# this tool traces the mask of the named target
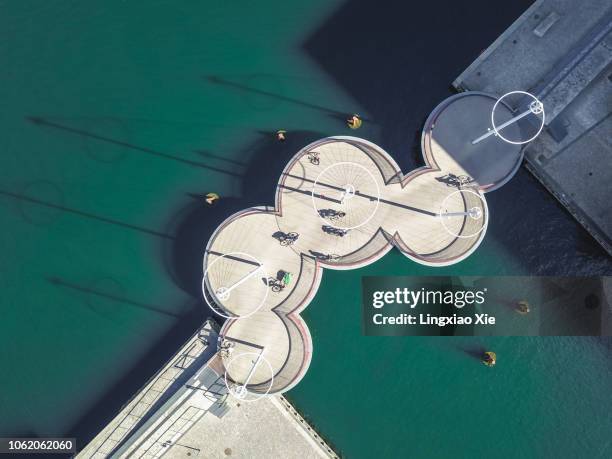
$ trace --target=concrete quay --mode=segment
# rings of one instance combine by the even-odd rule
[[[196,368],[209,360],[216,350],[217,331],[218,327],[213,321],[207,322],[197,333],[193,335],[169,362],[129,401],[115,418],[87,445],[80,451],[77,457],[102,459],[111,456],[116,449],[125,443],[134,431],[151,417],[176,389],[192,376]]]
[[[77,458],[123,458],[190,457],[221,458],[338,458],[334,452],[282,396],[267,396],[253,402],[236,400],[228,393],[217,348],[219,327],[212,321],[207,321],[203,326],[95,438],[78,453]]]
[[[336,454],[306,422],[284,397],[276,395],[266,397],[251,403],[237,402],[232,398],[230,402],[232,407],[224,418],[204,416],[177,442],[168,448],[165,457],[172,459],[184,458],[191,452],[191,456],[219,459],[238,458],[242,459],[263,458],[304,459],[339,458]]]
[[[520,90],[534,94],[543,103],[546,116],[543,132],[524,148],[527,168],[575,217],[612,256],[612,249],[612,147],[612,6],[608,0],[538,0],[522,15],[453,82],[453,86],[460,91],[482,91],[499,97],[511,91]]]

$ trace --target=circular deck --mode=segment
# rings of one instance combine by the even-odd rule
[[[451,180],[455,177],[463,177],[483,191],[492,191],[507,183],[517,171],[523,158],[523,151],[521,145],[510,143],[494,134],[476,143],[474,141],[493,130],[491,118],[494,105],[496,112],[496,123],[502,123],[512,118],[515,114],[503,103],[496,104],[497,98],[483,93],[467,92],[450,97],[437,106],[426,121],[422,135],[422,143],[423,153],[428,163],[446,173]],[[504,129],[504,136],[511,138],[521,138],[521,125],[515,122]]]
[[[311,194],[314,210],[326,226],[345,231],[356,229],[368,223],[374,216],[378,208],[380,196],[380,191],[377,181],[367,167],[354,162],[336,162],[321,171],[314,182]]]
[[[458,262],[474,251],[483,239],[488,219],[488,213],[483,195],[477,188],[462,188],[443,179],[440,171],[426,167],[405,177],[390,156],[374,144],[352,137],[324,138],[307,146],[295,155],[282,173],[277,186],[275,208],[252,208],[231,216],[218,228],[209,241],[204,259],[203,291],[213,310],[228,319],[221,332],[220,353],[231,389],[259,394],[284,392],[298,382],[308,367],[312,352],[312,344],[307,326],[299,315],[316,293],[323,268],[352,269],[372,263],[395,246],[411,259],[430,266],[442,266]]]
[[[284,171],[277,188],[277,206],[280,210],[277,219],[279,229],[285,234],[298,235],[290,246],[296,253],[310,256],[329,265],[349,268],[362,261],[353,257],[344,264],[342,258],[358,253],[368,245],[377,231],[382,225],[388,209],[379,204],[380,195],[385,183],[372,157],[353,143],[339,140],[325,139],[306,148],[296,156]]]

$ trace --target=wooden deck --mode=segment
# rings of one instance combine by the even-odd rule
[[[396,245],[410,259],[429,265],[445,265],[458,262],[474,251],[484,236],[488,214],[483,194],[476,189],[461,190],[443,178],[449,172],[431,168],[424,168],[404,176],[388,154],[369,142],[354,138],[328,138],[307,146],[291,160],[279,180],[275,208],[248,209],[232,216],[219,227],[209,242],[204,261],[206,297],[230,319],[221,330],[223,360],[229,380],[239,385],[247,382],[251,392],[282,392],[297,382],[310,362],[311,344],[307,327],[297,312],[306,306],[316,291],[322,268],[351,269],[371,263]],[[480,209],[476,219],[462,213],[476,207]],[[315,264],[315,270],[303,270],[306,262]],[[283,285],[287,272],[292,276],[289,285]],[[288,327],[287,320],[293,321],[298,327]]]

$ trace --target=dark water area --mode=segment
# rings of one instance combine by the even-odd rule
[[[0,215],[2,219],[0,274],[5,318],[0,323],[0,435],[72,435],[84,442],[91,438],[211,314],[200,297],[202,251],[212,231],[231,214],[248,206],[272,204],[276,181],[289,158],[304,145],[324,136],[356,134],[343,124],[346,114],[357,112],[366,120],[357,135],[383,146],[406,172],[422,165],[419,130],[434,106],[453,93],[449,83],[528,7],[530,2],[391,2],[343,1],[284,2],[281,12],[276,1],[177,4],[168,0],[155,0],[143,6],[127,2],[4,2],[0,23],[6,37],[0,44],[0,93],[6,109],[0,113]],[[487,196],[491,219],[485,240],[474,256],[459,265],[437,270],[416,265],[394,251],[372,266],[353,272],[325,272],[320,292],[304,314],[313,335],[316,353],[305,380],[287,395],[332,444],[349,457],[444,457],[459,450],[474,458],[483,426],[494,427],[501,447],[482,450],[498,457],[542,457],[547,451],[522,437],[525,429],[558,443],[550,452],[597,456],[609,452],[609,387],[612,382],[609,341],[590,339],[526,339],[420,340],[363,338],[360,333],[359,290],[361,275],[459,274],[612,275],[612,260],[523,167],[509,184]],[[472,350],[494,345],[504,365],[484,378]],[[211,190],[222,194],[219,206],[203,207],[202,195]],[[289,130],[288,141],[279,145],[272,135],[279,127]],[[492,399],[489,405],[478,404],[484,394]],[[587,432],[573,429],[578,421]],[[374,427],[389,426],[382,434]]]
[[[355,0],[344,3],[304,44],[305,51],[365,108],[373,126],[368,138],[384,148],[393,155],[405,172],[424,165],[420,145],[421,131],[426,117],[439,102],[453,93],[450,82],[531,5],[530,1],[497,2],[494,7],[495,13],[491,14],[491,3],[483,1],[470,2],[469,6],[462,2],[410,2],[381,1],[373,9],[371,2]],[[492,209],[492,219],[487,234],[511,249],[527,273],[537,275],[566,275],[612,274],[612,260],[559,203],[522,167],[515,178],[503,188],[503,192],[487,194],[487,199]]]
[[[612,405],[608,387],[612,384],[611,343],[608,338],[378,338],[360,336],[358,283],[344,273],[326,272],[317,297],[303,314],[309,324],[315,346],[313,361],[304,381],[287,395],[346,457],[604,457],[612,448],[606,433],[612,426],[605,420]],[[369,2],[347,1],[305,42],[304,49],[367,110],[366,137],[389,151],[405,171],[424,165],[420,152],[420,134],[425,118],[436,104],[453,93],[448,84],[531,3],[527,2],[497,2],[494,15],[489,2],[424,2],[408,6],[393,2],[380,2],[375,9]],[[511,181],[501,189],[486,195],[491,216],[485,242],[469,260],[442,270],[407,265],[395,252],[358,273],[362,275],[459,275],[611,275],[612,259],[523,167]],[[478,361],[484,350],[494,349],[507,360],[495,375],[483,373]]]

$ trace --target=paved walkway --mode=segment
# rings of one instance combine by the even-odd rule
[[[76,457],[85,459],[128,458],[150,459],[160,457],[224,458],[229,457],[261,459],[274,458],[337,458],[336,454],[308,423],[302,418],[288,401],[280,396],[263,397],[253,402],[238,401],[228,395],[216,347],[217,337],[216,324],[209,322],[181,348],[178,353]]]
[[[323,443],[306,430],[308,425],[296,419],[278,396],[270,396],[252,403],[237,404],[233,400],[231,409],[222,419],[211,415],[204,416],[178,441],[170,446],[164,456],[166,458],[185,458],[191,451],[191,457],[199,457],[209,459],[246,459],[263,458],[310,459],[333,458],[338,456]]]

